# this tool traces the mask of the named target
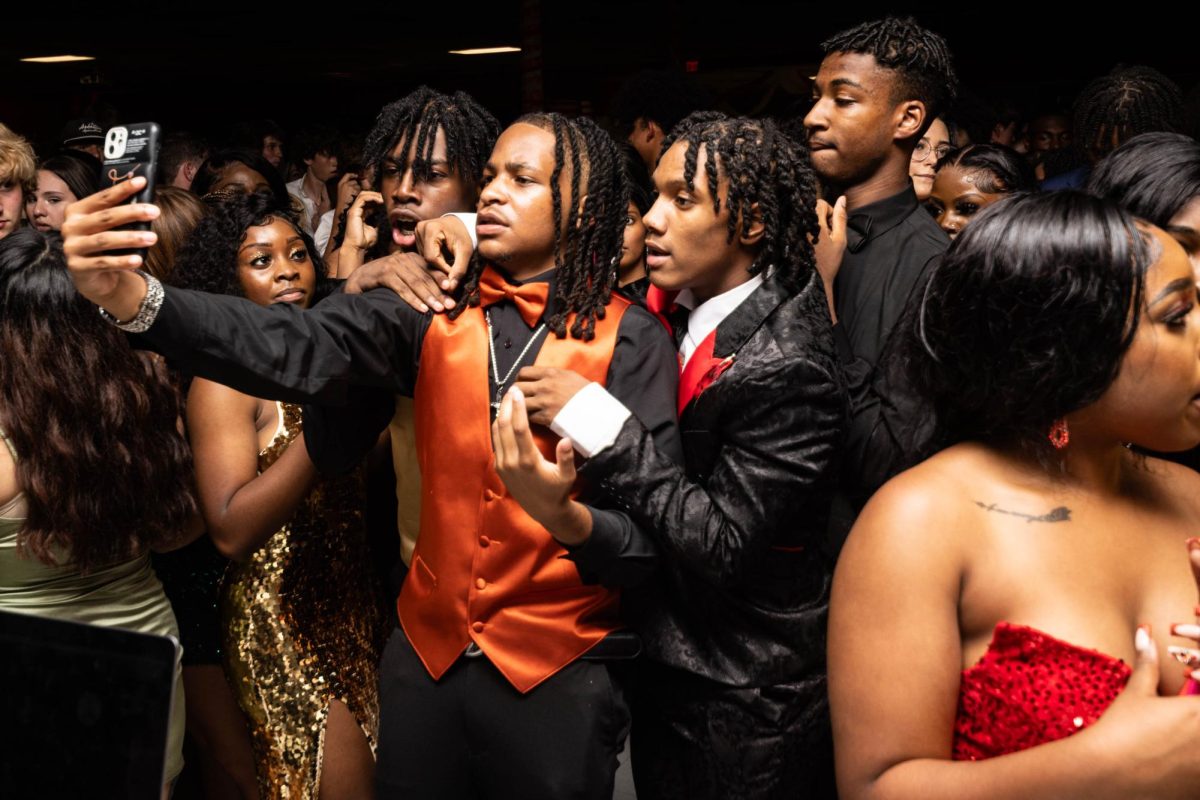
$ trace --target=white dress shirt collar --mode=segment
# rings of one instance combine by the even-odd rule
[[[680,353],[684,366],[701,343],[731,313],[763,283],[763,276],[761,273],[752,277],[747,281],[698,305],[691,289],[680,290],[674,302],[690,310],[687,325],[687,331],[680,346]]]

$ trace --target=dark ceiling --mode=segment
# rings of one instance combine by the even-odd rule
[[[1190,26],[1171,21],[1165,13],[1109,17],[1075,14],[1053,17],[1034,4],[998,12],[995,4],[839,5],[728,0],[705,4],[670,1],[555,2],[537,1],[382,3],[372,0],[326,3],[320,13],[299,13],[300,5],[216,4],[190,6],[186,16],[166,10],[137,11],[132,4],[98,0],[88,5],[58,4],[39,12],[24,4],[24,20],[6,23],[0,47],[0,119],[39,142],[49,142],[68,118],[89,109],[124,120],[154,118],[167,126],[216,131],[241,118],[272,117],[288,130],[316,120],[350,131],[366,130],[379,106],[424,82],[441,89],[466,89],[507,120],[532,105],[602,116],[620,80],[642,67],[682,67],[688,62],[727,107],[747,113],[802,105],[821,39],[839,29],[884,13],[909,13],[948,38],[965,84],[986,95],[1012,97],[1034,106],[1067,102],[1085,81],[1119,63],[1145,63],[1167,72],[1187,90],[1200,78]],[[62,53],[95,55],[95,62],[49,65],[20,63],[19,57]],[[448,54],[447,50],[496,45],[523,46],[521,54],[465,57]]]

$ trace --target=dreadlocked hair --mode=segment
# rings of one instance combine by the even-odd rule
[[[663,143],[663,153],[677,142],[687,142],[684,160],[684,182],[691,191],[699,167],[700,147],[704,147],[708,191],[713,199],[714,213],[720,214],[723,200],[718,190],[720,177],[728,178],[728,189],[723,205],[729,210],[727,241],[732,242],[742,224],[749,224],[755,204],[764,226],[759,252],[748,272],[755,276],[771,265],[775,278],[793,291],[801,288],[816,267],[812,244],[819,232],[816,209],[818,182],[809,162],[807,150],[786,134],[773,121],[727,116],[719,112],[697,112],[681,121]]]
[[[363,165],[373,171],[375,183],[379,185],[386,160],[400,141],[415,142],[414,158],[411,166],[415,180],[430,180],[434,146],[439,128],[444,132],[447,159],[454,171],[473,180],[478,180],[500,130],[498,120],[470,95],[461,91],[447,96],[424,85],[402,98],[386,105],[381,109],[365,141],[363,149]],[[380,230],[386,229],[386,215],[380,205],[366,222]],[[388,238],[380,235],[372,255],[383,255],[386,251]],[[343,209],[339,226],[338,247],[344,238],[347,209]],[[402,172],[409,167],[405,153],[404,162],[397,165]]]
[[[1088,84],[1079,95],[1073,108],[1074,137],[1077,144],[1097,159],[1112,151],[1117,145],[1139,134],[1158,131],[1175,132],[1180,129],[1183,103],[1181,91],[1175,83],[1155,69],[1144,66],[1119,67]]]
[[[926,107],[926,121],[921,133],[955,101],[957,94],[957,78],[953,65],[953,58],[946,42],[941,36],[921,26],[912,18],[887,18],[864,23],[832,36],[820,45],[824,53],[859,53],[872,55],[880,66],[894,70],[900,79],[893,95],[893,101],[910,98],[922,101]]]
[[[514,124],[528,124],[552,133],[555,139],[554,168],[550,181],[553,208],[555,279],[554,312],[547,320],[547,327],[560,338],[566,338],[568,316],[575,314],[569,332],[572,337],[586,341],[593,339],[596,319],[604,319],[607,304],[611,300],[622,243],[630,192],[621,154],[613,139],[591,120],[584,118],[569,119],[556,113],[542,112],[523,116]],[[485,265],[476,255],[469,269],[463,287],[463,301],[449,312],[453,319],[468,306],[478,306],[480,302],[479,282]],[[570,171],[570,195],[565,205],[560,179],[566,170]]]

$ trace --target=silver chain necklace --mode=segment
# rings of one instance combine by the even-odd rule
[[[533,332],[525,347],[521,350],[512,366],[501,381],[495,350],[495,338],[489,310],[485,309],[485,321],[487,326],[490,362],[492,373],[497,387],[494,399],[490,404],[493,419],[498,416],[505,387],[521,364],[530,347],[546,327],[544,320]]]

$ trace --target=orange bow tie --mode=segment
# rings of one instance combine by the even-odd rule
[[[485,308],[507,299],[515,303],[522,318],[530,328],[536,326],[543,314],[548,298],[549,286],[548,282],[534,282],[518,285],[509,284],[496,270],[489,266],[485,268],[480,280],[480,295],[481,305]]]

